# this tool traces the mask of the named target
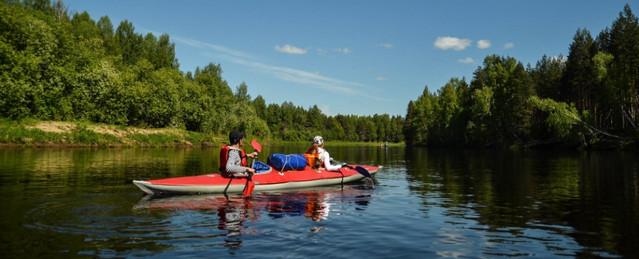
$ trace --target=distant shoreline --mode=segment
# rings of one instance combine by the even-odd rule
[[[195,145],[208,146],[219,146],[225,139],[221,136],[170,128],[149,129],[84,122],[43,121],[31,120],[16,121],[5,119],[0,119],[0,147],[63,147],[67,148],[82,147],[105,147],[109,148],[128,147],[190,147]]]
[[[40,148],[120,148],[139,147],[143,148],[172,147],[178,147],[189,148],[193,147],[216,148],[226,143],[226,136],[218,134],[209,134],[173,128],[144,128],[132,127],[86,122],[49,121],[27,120],[18,121],[6,119],[0,119],[0,148],[6,147],[11,148],[31,147]],[[398,143],[337,141],[329,141],[331,146],[352,146],[391,147],[404,146],[403,142]],[[266,144],[302,144],[308,142],[300,141],[288,141],[273,139],[261,140]]]

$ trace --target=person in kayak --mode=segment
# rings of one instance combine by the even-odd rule
[[[316,143],[313,143],[311,147],[310,146],[304,154],[304,156],[307,160],[307,164],[310,168],[318,170],[321,167],[319,159],[318,146]]]
[[[307,154],[308,154],[310,150],[312,155],[315,151],[316,157],[319,160],[320,166],[324,168],[329,171],[336,171],[338,170],[343,166],[339,165],[332,165],[331,162],[331,158],[329,152],[324,149],[324,141],[322,137],[320,136],[315,136],[313,140],[313,146],[307,150]]]
[[[255,152],[248,154],[242,149],[244,138],[244,133],[234,130],[229,135],[229,141],[230,145],[225,145],[220,151],[220,170],[223,176],[228,177],[249,177],[255,174],[255,169],[248,167],[247,157],[253,158],[258,154]]]

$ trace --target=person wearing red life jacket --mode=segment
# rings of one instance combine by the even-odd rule
[[[253,158],[257,155],[257,152],[247,154],[242,148],[244,140],[244,133],[234,130],[229,135],[229,141],[230,145],[223,146],[220,151],[220,171],[223,176],[228,177],[249,177],[255,174],[255,169],[249,167],[247,159],[248,157]]]

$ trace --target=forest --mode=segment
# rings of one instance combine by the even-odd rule
[[[475,70],[469,82],[462,78],[453,78],[433,94],[425,87],[423,93],[415,100],[409,102],[403,130],[407,145],[426,146],[470,146],[474,147],[519,146],[620,147],[636,145],[639,135],[639,22],[629,5],[625,6],[613,23],[594,37],[589,30],[582,28],[576,31],[567,56],[544,56],[534,65],[525,66],[515,58],[494,55],[486,56],[482,65]]]
[[[224,78],[220,64],[210,63],[193,71],[181,71],[173,43],[168,34],[138,33],[131,22],[124,20],[115,27],[107,15],[95,21],[87,12],[70,13],[62,1],[36,0],[0,0],[0,116],[12,120],[32,119],[62,121],[81,121],[151,128],[179,128],[191,131],[224,135],[233,129],[244,130],[248,135],[294,141],[309,140],[315,135],[323,135],[328,140],[401,142],[404,120],[401,116],[379,115],[366,116],[354,115],[327,116],[316,105],[306,108],[287,102],[280,104],[267,103],[262,96],[251,97],[248,93],[248,85],[244,82],[233,89]]]

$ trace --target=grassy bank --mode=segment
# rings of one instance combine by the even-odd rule
[[[138,146],[147,147],[193,146],[207,146],[218,147],[223,143],[227,143],[227,137],[223,135],[214,135],[171,128],[152,129],[120,126],[83,122],[72,122],[25,120],[17,121],[0,118],[0,145],[9,146],[21,146],[54,147],[58,146],[69,147],[133,147]],[[403,146],[403,143],[364,142],[328,141],[329,146],[375,146],[379,147],[388,146]],[[284,140],[260,140],[264,144],[308,144],[308,141],[285,141]]]
[[[5,119],[0,119],[0,145],[31,146],[102,146],[107,147],[130,146],[182,146],[205,145],[219,146],[226,139],[221,136],[170,128],[156,129],[149,129],[82,122],[68,122],[28,120],[16,121]]]

